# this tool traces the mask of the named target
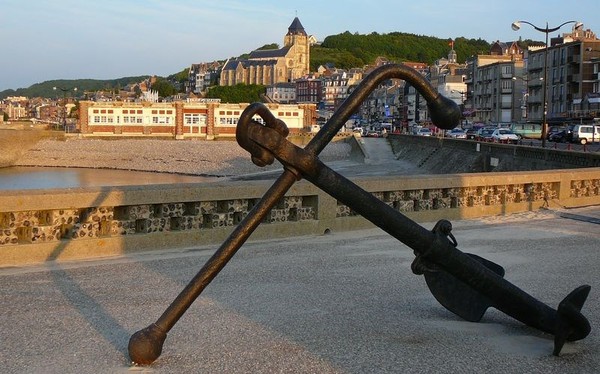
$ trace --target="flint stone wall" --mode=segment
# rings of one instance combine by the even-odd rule
[[[158,186],[126,186],[109,189],[91,189],[1,192],[0,197],[0,265],[85,257],[164,248],[174,248],[219,243],[249,214],[273,181],[245,181]],[[411,177],[372,177],[354,180],[357,184],[394,209],[417,221],[433,222],[439,219],[461,219],[547,208],[594,205],[600,204],[600,168],[504,173],[482,173]],[[288,193],[266,216],[252,237],[258,239],[305,235],[317,235],[332,230],[341,231],[372,227],[370,223],[346,206],[306,181],[301,181],[293,186]]]

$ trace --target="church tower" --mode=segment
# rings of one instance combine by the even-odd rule
[[[291,75],[287,78],[291,81],[295,80],[309,73],[310,71],[310,44],[309,37],[306,32],[299,19],[295,17],[291,25],[289,26],[288,31],[284,38],[284,48],[290,48],[290,52],[287,57],[286,65]]]

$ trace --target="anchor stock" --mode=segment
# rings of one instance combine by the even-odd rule
[[[430,232],[388,206],[320,162],[318,155],[332,139],[357,108],[382,81],[394,78],[402,79],[413,85],[426,100],[432,120],[436,126],[446,129],[454,128],[460,120],[460,111],[454,102],[438,94],[420,74],[407,66],[390,64],[377,69],[364,79],[324,126],[302,150],[286,140],[288,130],[284,123],[274,117],[264,105],[257,103],[248,106],[241,115],[236,132],[237,142],[251,154],[252,161],[259,166],[271,164],[276,157],[284,166],[284,171],[259,201],[170,305],[156,322],[132,335],[128,346],[130,358],[137,364],[150,364],[160,356],[167,334],[205,288],[235,254],[268,213],[296,181],[303,177],[338,199],[414,250],[434,296],[447,308],[460,315],[483,315],[488,306],[493,306],[529,325],[556,335],[554,354],[558,355],[565,341],[583,339],[590,331],[589,323],[579,312],[589,292],[589,286],[581,286],[563,300],[556,311],[533,298],[505,280],[498,273],[498,265],[462,253],[447,238],[450,233],[443,230]],[[452,298],[447,289],[440,284],[446,282],[457,282],[465,289],[474,290],[471,296],[476,300],[483,300],[481,307],[474,313],[455,309],[459,308],[443,301]],[[256,114],[266,122],[264,126],[252,119]],[[447,276],[443,278],[436,276],[436,272]]]

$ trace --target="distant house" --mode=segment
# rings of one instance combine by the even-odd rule
[[[510,42],[504,42],[496,41],[491,45],[489,54],[493,56],[521,55],[524,53],[523,49],[519,46],[517,42],[514,41]]]
[[[208,87],[218,84],[221,66],[220,62],[216,62],[206,63],[192,64],[189,70],[188,79],[185,84],[186,93],[200,94],[206,91]]]
[[[293,83],[289,83],[277,83],[271,86],[268,86],[266,90],[266,95],[270,98],[277,103],[287,104],[296,102],[296,85]]]
[[[312,39],[307,34],[299,19],[295,17],[284,38],[284,48],[278,49],[256,50],[250,53],[248,59],[228,59],[222,69],[219,84],[223,86],[230,86],[238,84],[257,84],[269,86],[278,83],[291,82],[309,73],[310,51],[310,46]]]

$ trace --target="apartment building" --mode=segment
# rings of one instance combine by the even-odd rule
[[[531,98],[531,93],[535,79],[525,76],[525,53],[516,42],[503,42],[497,41],[491,45],[489,54],[474,56],[467,60],[467,64],[465,84],[466,84],[465,107],[464,112],[467,117],[474,122],[499,124],[526,121],[527,115],[525,108],[527,100]],[[525,83],[529,81],[529,86]]]
[[[299,103],[311,103],[316,104],[320,103],[323,99],[323,80],[315,76],[308,76],[299,79],[295,81],[296,89],[296,101]]]
[[[274,102],[284,104],[296,103],[296,83],[289,83],[277,83],[266,88],[266,95]]]
[[[339,69],[329,66],[321,66],[318,70],[322,80],[322,107],[327,111],[335,111],[345,100],[351,92],[351,89],[359,83],[363,77],[363,69],[351,69],[347,70],[343,69]]]
[[[9,120],[15,120],[29,117],[28,108],[28,98],[20,96],[19,97],[13,96],[8,96],[1,104],[0,108],[3,112],[7,114]]]
[[[541,123],[546,109],[547,124],[587,121],[600,116],[600,43],[592,31],[574,28],[571,32],[551,39],[550,46],[529,47],[526,51],[521,50],[516,42],[506,43],[497,42],[492,45],[489,55],[479,55],[469,59],[467,73],[467,102],[465,106],[472,115],[473,122],[492,123],[507,123],[524,122]]]
[[[477,67],[474,79],[473,92],[474,107],[476,111],[476,116],[479,122],[506,123],[516,122],[520,120],[522,115],[521,106],[524,96],[522,89],[522,81],[516,82],[513,77],[522,77],[524,63],[522,59],[511,59],[503,60]]]
[[[547,101],[547,117],[548,123],[591,121],[594,117],[600,117],[600,41],[591,30],[575,29],[570,33],[566,33],[561,37],[553,38],[547,52]],[[537,76],[543,75],[545,53],[544,49],[530,52],[528,73]],[[531,105],[539,102],[539,97],[535,95],[535,101]],[[544,87],[542,83],[536,83]],[[540,89],[540,93],[544,92]]]

